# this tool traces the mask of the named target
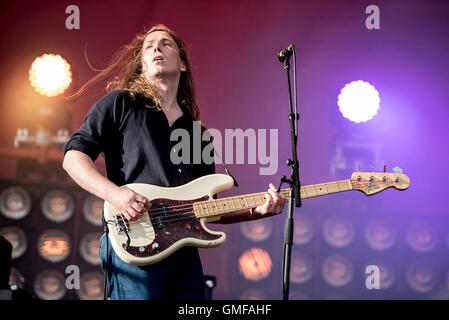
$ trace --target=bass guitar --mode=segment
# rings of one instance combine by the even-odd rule
[[[217,193],[232,187],[234,182],[230,176],[222,174],[214,174],[204,176],[178,187],[161,187],[148,184],[134,183],[121,186],[128,188],[145,197],[153,204],[150,209],[136,220],[129,221],[118,211],[106,201],[104,205],[104,219],[109,228],[109,236],[113,249],[122,260],[128,263],[140,266],[149,265],[160,261],[182,247],[187,246],[193,246],[203,248],[210,248],[219,246],[226,240],[226,233],[219,231],[213,231],[207,228],[205,223],[219,220],[222,215],[243,210],[257,207],[265,202],[265,192],[216,199],[212,197]],[[302,186],[300,190],[301,199],[311,198],[324,195],[352,190],[358,190],[369,196],[391,187],[401,190],[408,189],[411,180],[403,173],[367,172],[354,172],[350,179],[306,186]],[[280,190],[287,198],[290,194],[290,188]]]

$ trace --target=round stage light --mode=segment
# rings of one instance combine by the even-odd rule
[[[365,229],[364,235],[366,241],[370,247],[376,250],[385,250],[390,248],[394,245],[395,241],[395,234],[393,228],[390,224],[385,221],[377,220],[378,219],[369,221]]]
[[[18,227],[14,226],[8,226],[0,229],[0,236],[2,236],[11,243],[12,247],[12,259],[16,259],[20,257],[24,254],[27,249],[27,239],[24,231]]]
[[[253,248],[246,251],[240,256],[239,261],[239,270],[242,275],[248,280],[254,281],[258,281],[266,278],[271,273],[272,267],[272,261],[268,252],[262,249],[258,248]]]
[[[29,193],[22,187],[15,186],[13,187],[9,187],[3,190],[0,195],[0,209],[2,214],[6,217],[10,219],[17,220],[21,219],[28,215],[30,211],[31,207],[31,199]]]
[[[34,282],[34,290],[38,298],[45,300],[58,300],[63,298],[66,292],[65,281],[63,274],[58,271],[54,270],[43,270],[36,278]]]
[[[437,283],[436,277],[436,273],[432,266],[428,264],[419,262],[415,262],[407,268],[406,276],[409,286],[414,290],[420,293],[427,293],[433,290]]]
[[[99,253],[100,247],[100,238],[102,235],[102,233],[94,232],[96,233],[89,233],[85,235],[81,238],[80,245],[80,253],[84,260],[93,265],[100,265],[101,261]]]
[[[266,240],[271,235],[272,229],[272,224],[267,221],[267,219],[260,219],[258,220],[250,221],[240,224],[241,231],[246,238],[252,241],[259,242]]]
[[[313,272],[313,264],[311,258],[302,253],[294,251],[291,256],[291,270],[290,277],[292,282],[298,284],[304,284],[312,278]]]
[[[104,297],[103,291],[104,289],[104,281],[103,274],[99,272],[91,271],[93,272],[89,272],[82,274],[80,280],[80,289],[75,291],[80,299],[81,300],[102,300]]]
[[[41,256],[48,261],[56,263],[62,261],[68,257],[71,251],[71,247],[70,240],[67,234],[61,230],[54,229],[52,230],[47,230],[41,234],[38,240],[38,251]]]
[[[304,245],[310,242],[313,237],[314,233],[314,224],[312,219],[310,215],[304,214],[298,214],[295,218],[294,228],[293,233],[293,240],[294,244],[299,245]]]
[[[360,80],[356,81],[353,81],[345,85],[345,86],[340,92],[337,103],[340,111],[344,117],[356,123],[365,122],[371,119],[376,115],[378,110],[380,107],[380,99],[379,94],[373,86],[367,82]]]
[[[68,88],[72,81],[72,74],[70,66],[66,60],[59,55],[51,54],[43,54],[34,60],[29,71],[29,80],[31,85],[39,94],[50,97],[58,95],[64,92]]]
[[[348,245],[352,242],[354,234],[352,223],[348,219],[341,217],[334,216],[327,219],[324,225],[323,234],[324,238],[329,245],[339,248],[344,247]]]
[[[104,205],[104,201],[99,198],[92,195],[89,195],[89,196],[85,198],[82,209],[83,215],[86,220],[92,224],[96,226],[102,226],[102,212]]]
[[[42,200],[41,205],[41,209],[45,217],[49,219],[50,221],[60,223],[67,221],[74,213],[75,206],[73,198],[64,190],[54,190],[46,193]]]
[[[414,250],[420,252],[428,252],[433,250],[436,246],[436,236],[432,228],[427,223],[421,222],[416,222],[411,225],[408,229],[406,235],[406,239],[409,246]]]
[[[328,257],[324,262],[322,266],[322,275],[325,281],[330,285],[336,287],[341,287],[346,285],[352,280],[353,276],[353,267],[351,262],[347,257],[340,255],[336,254]]]

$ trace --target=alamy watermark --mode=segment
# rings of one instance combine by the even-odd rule
[[[368,265],[365,269],[365,274],[369,276],[366,277],[365,283],[365,287],[370,290],[375,289],[380,289],[380,270],[378,266],[376,265]]]
[[[66,28],[70,30],[75,29],[80,29],[80,11],[78,6],[76,5],[70,5],[66,7],[65,13],[70,15],[66,18],[65,24]]]
[[[278,129],[260,129],[247,129],[244,131],[241,129],[225,129],[224,135],[217,129],[210,128],[202,133],[200,121],[193,121],[192,137],[188,130],[181,128],[173,130],[170,136],[170,141],[179,141],[171,150],[170,157],[173,164],[189,164],[192,160],[194,165],[203,162],[207,164],[216,163],[220,163],[224,160],[225,164],[234,164],[234,157],[236,164],[245,164],[245,154],[247,159],[246,164],[260,164],[259,175],[275,175],[278,169]],[[201,142],[207,142],[206,146],[202,147]],[[190,153],[191,148],[191,144],[193,144],[192,156]],[[222,158],[224,148],[224,159]]]
[[[74,265],[68,265],[66,268],[65,273],[68,274],[65,283],[66,288],[69,290],[75,289],[78,290],[80,289],[80,271],[78,266]]]
[[[367,14],[371,14],[366,18],[365,22],[365,25],[368,30],[376,29],[380,29],[380,10],[378,6],[374,5],[370,5],[366,7],[365,12]]]

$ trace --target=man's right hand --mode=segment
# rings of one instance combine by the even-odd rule
[[[151,204],[146,198],[139,194],[129,189],[123,188],[118,188],[111,196],[109,202],[112,206],[123,214],[128,221],[137,220],[139,216],[146,212],[151,208]]]

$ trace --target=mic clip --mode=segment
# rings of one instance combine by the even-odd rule
[[[294,46],[295,45],[291,44],[285,49],[280,50],[277,56],[280,62],[284,62],[287,59],[293,54]]]

